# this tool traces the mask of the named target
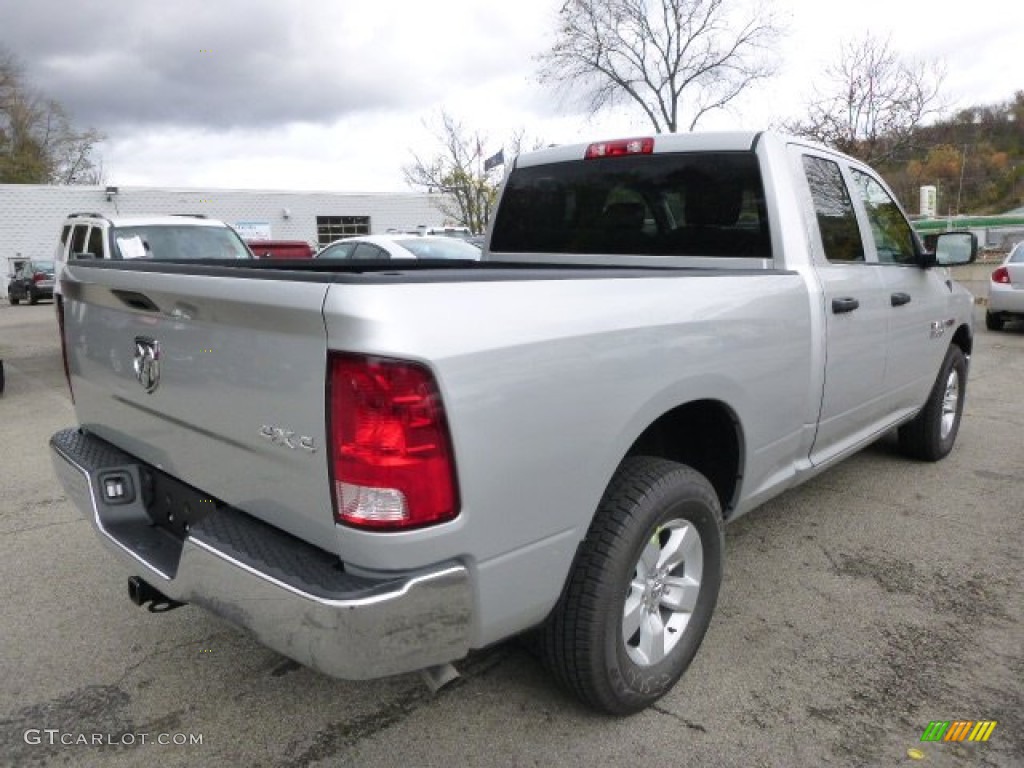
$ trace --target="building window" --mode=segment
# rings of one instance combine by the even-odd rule
[[[360,235],[368,235],[370,231],[370,216],[316,216],[317,226],[318,245],[323,246],[342,238]]]

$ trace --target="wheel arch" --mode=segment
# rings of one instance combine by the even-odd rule
[[[970,328],[967,324],[961,324],[957,329],[952,337],[951,342],[959,347],[965,356],[970,357],[973,349],[973,335]]]
[[[648,456],[662,458],[689,466],[706,477],[718,496],[724,518],[728,518],[738,499],[744,463],[744,440],[742,426],[736,412],[723,401],[712,399],[699,399],[676,406],[653,421],[634,441],[623,459],[633,456]]]

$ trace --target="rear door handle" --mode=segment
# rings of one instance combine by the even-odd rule
[[[836,298],[832,300],[832,310],[834,314],[838,314],[850,312],[858,308],[860,303],[857,299],[850,297],[844,297],[842,298]]]
[[[911,302],[911,297],[908,293],[898,292],[891,295],[891,305],[894,307],[905,305]]]

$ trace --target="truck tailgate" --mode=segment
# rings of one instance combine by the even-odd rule
[[[336,549],[325,445],[325,392],[326,336],[321,309],[329,284],[315,280],[212,278],[206,275],[136,272],[71,264],[63,281],[68,362],[76,408],[82,427],[203,492],[330,551]]]

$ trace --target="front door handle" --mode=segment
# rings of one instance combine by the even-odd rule
[[[860,303],[857,299],[850,297],[843,297],[841,298],[836,298],[832,300],[832,310],[834,314],[838,314],[850,312],[858,308]]]
[[[894,307],[901,306],[910,303],[911,297],[908,293],[898,292],[891,295],[891,305]]]

